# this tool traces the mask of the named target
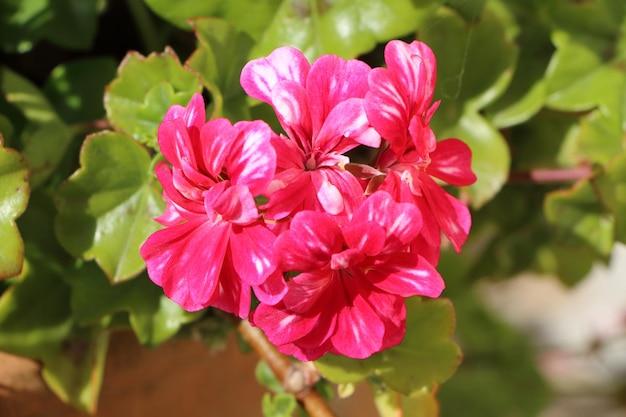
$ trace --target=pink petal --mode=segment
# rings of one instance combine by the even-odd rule
[[[342,194],[338,188],[328,180],[328,178],[322,174],[322,171],[311,171],[311,180],[316,192],[317,198],[325,211],[331,214],[340,214],[344,209],[343,198]]]
[[[273,220],[280,220],[302,209],[315,209],[320,207],[310,178],[310,172],[302,171],[297,171],[297,175],[290,176],[291,180],[281,189],[272,192],[266,205],[265,218]]]
[[[246,225],[256,220],[259,215],[254,198],[247,187],[241,186],[232,186],[228,187],[224,187],[223,191],[217,196],[215,196],[217,187],[214,187],[211,192],[205,193],[205,204],[208,212],[214,211],[222,216],[223,220],[240,225]]]
[[[217,291],[217,296],[211,305],[224,311],[233,314],[238,317],[243,319],[247,318],[250,310],[251,300],[251,293],[250,286],[242,282],[237,275],[234,269],[233,263],[234,263],[232,255],[227,252],[223,265]]]
[[[422,227],[422,219],[420,213],[412,204],[404,203],[396,203],[389,193],[382,191],[377,191],[366,199],[364,203],[357,210],[352,219],[351,224],[372,222],[381,225],[386,231],[385,253],[394,252],[400,250],[411,241],[416,238]]]
[[[431,297],[435,298],[439,296],[445,287],[444,282],[437,270],[424,258],[414,253],[400,253],[388,259],[386,263],[377,265],[374,270],[366,275],[376,287],[388,293],[397,295],[403,297],[408,297],[418,295]]]
[[[370,90],[365,97],[364,102],[364,108],[367,116],[371,124],[380,134],[385,139],[390,142],[392,147],[400,155],[403,149],[406,145],[406,141],[409,118],[409,109],[405,100],[405,92],[400,90],[395,83],[391,73],[387,69],[381,68],[375,68],[370,73],[368,77],[368,82]]]
[[[296,214],[290,225],[290,229],[278,236],[274,245],[274,251],[280,262],[281,267],[286,271],[314,271],[323,267],[329,263],[332,254],[341,250],[342,240],[341,233],[335,220],[322,213],[310,211],[304,211]]]
[[[430,153],[434,150],[437,145],[436,138],[430,126],[424,122],[422,115],[418,114],[411,118],[409,125],[409,132],[413,146],[415,147],[414,152],[417,154],[410,157],[411,162],[418,162],[427,161]],[[403,156],[402,159],[408,161],[409,157]]]
[[[312,65],[306,83],[308,101],[310,105],[314,136],[316,136],[330,113],[334,108],[344,101],[353,98],[363,98],[367,90],[367,77],[372,68],[360,60],[346,60],[334,55],[325,55],[318,58]]]
[[[265,191],[274,176],[276,167],[276,154],[274,149],[270,144],[272,132],[268,125],[262,121],[255,121],[251,122],[243,121],[235,124],[238,134],[236,138],[232,143],[228,160],[227,172],[232,183],[244,185],[248,187],[253,195],[259,195]]]
[[[380,136],[370,127],[370,123],[365,114],[362,99],[354,98],[350,98],[340,103],[332,109],[324,121],[322,126],[313,143],[313,149],[319,149],[321,153],[325,153],[336,152],[341,154],[346,152],[361,144],[377,148],[380,144]]]
[[[309,315],[323,306],[327,306],[328,302],[325,298],[332,289],[332,284],[341,277],[334,271],[324,267],[324,269],[302,273],[290,279],[287,284],[289,289],[283,300],[285,307],[291,311],[300,314]]]
[[[267,277],[261,284],[253,286],[254,292],[259,301],[263,304],[271,305],[275,305],[282,300],[287,292],[288,288],[281,271],[276,270]]]
[[[462,247],[466,240],[471,226],[471,215],[467,206],[449,194],[425,173],[420,170],[419,180],[430,209],[441,229],[451,242],[457,252],[460,252]]]
[[[199,131],[206,121],[206,112],[204,100],[201,94],[197,93],[192,96],[192,97],[186,108],[179,105],[174,105],[169,108],[164,117],[164,120],[182,119],[185,126],[189,129],[196,129]]]
[[[221,118],[211,120],[204,125],[200,133],[200,138],[202,145],[202,157],[205,168],[216,181],[224,169],[230,151],[237,136],[238,132],[232,125],[228,119]]]
[[[313,329],[317,326],[317,316],[313,315],[304,316],[292,313],[286,309],[280,303],[275,306],[269,306],[261,303],[253,312],[250,317],[250,321],[253,325],[261,328],[272,343],[278,346],[293,342],[307,335]]]
[[[283,80],[289,80],[297,82],[299,84],[304,85],[310,66],[309,62],[299,50],[291,47],[280,47],[275,50],[267,57],[253,60],[247,63],[242,70],[240,79],[241,85],[245,92],[252,97],[265,102],[271,104],[272,90],[277,83]]]
[[[349,247],[358,249],[364,254],[370,256],[379,254],[384,247],[386,238],[386,230],[376,222],[371,221],[353,222],[349,225],[344,227],[342,231],[344,238]]]
[[[297,143],[300,148],[307,152],[311,151],[311,140],[312,136],[311,121],[309,111],[309,106],[306,97],[306,92],[303,86],[293,81],[285,80],[280,82],[273,88],[271,98],[271,103],[282,126],[289,137]]]
[[[265,227],[263,223],[259,222],[244,227],[234,226],[230,236],[229,246],[235,260],[234,269],[242,280],[248,284],[253,286],[262,284],[265,279],[276,270],[276,266],[273,260],[273,246],[276,239],[275,235]]]
[[[162,229],[152,234],[141,247],[141,255],[146,262],[149,276],[158,285],[162,286],[166,295],[186,310],[193,311],[201,309],[211,304],[217,295],[216,291],[223,261],[225,255],[230,227],[223,223],[214,224],[198,220]]]
[[[432,100],[435,88],[436,78],[436,59],[431,49],[425,44],[418,41],[414,41],[410,44],[397,40],[393,40],[388,43],[385,48],[385,60],[388,69],[398,81],[398,85],[402,85],[406,92],[410,108],[414,109],[413,114],[418,113],[424,113]]]
[[[450,184],[458,186],[465,186],[470,185],[476,181],[476,177],[471,168],[471,150],[467,144],[458,139],[446,139],[437,143],[437,147],[431,154],[431,162],[427,169],[427,173]]]
[[[362,294],[355,293],[351,299],[349,304],[347,304],[337,313],[337,327],[334,333],[331,337],[331,341],[334,349],[340,354],[353,358],[361,359],[366,358],[381,350],[383,345],[383,337],[385,333],[385,324],[374,308],[364,299]],[[348,293],[353,293],[349,289]]]

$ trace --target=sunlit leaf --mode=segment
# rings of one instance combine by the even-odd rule
[[[351,0],[322,0],[313,2],[306,0],[283,0],[280,5],[272,21],[268,25],[259,42],[250,56],[255,57],[267,55],[278,46],[289,45],[298,47],[310,60],[322,54],[330,53],[345,57],[354,57],[370,50],[378,43],[406,35],[414,31],[427,15],[432,13],[434,1],[422,1],[419,8],[410,0],[375,0],[364,2],[355,2]]]
[[[150,346],[155,346],[174,336],[182,325],[195,319],[202,313],[188,313],[175,303],[165,297],[161,289],[150,281],[144,273],[136,278],[117,284],[111,284],[98,266],[92,263],[87,263],[80,267],[66,274],[66,279],[72,288],[71,301],[72,312],[77,324],[86,325],[97,323],[110,315],[120,312],[128,312],[130,323],[140,343]]]
[[[577,184],[570,189],[553,192],[547,196],[545,203],[546,218],[555,226],[559,239],[571,244],[584,245],[588,246],[604,257],[608,257],[612,250],[614,238],[614,216],[606,211],[599,200],[599,196],[589,181],[585,181]]]
[[[183,67],[174,51],[168,48],[161,54],[154,53],[146,57],[134,52],[129,52],[118,68],[118,77],[108,85],[105,95],[105,107],[108,119],[115,129],[130,135],[137,140],[158,150],[156,139],[157,129],[166,111],[174,104],[187,105],[193,94],[201,91],[201,84],[198,76]]]
[[[148,236],[160,227],[152,218],[161,214],[164,208],[163,200],[154,185],[150,171],[151,159],[145,148],[125,135],[111,132],[90,135],[84,143],[80,156],[80,168],[59,189],[56,202],[59,213],[56,220],[56,230],[59,241],[72,255],[86,259],[95,259],[112,282],[122,281],[137,275],[145,266],[138,249]]]
[[[417,298],[407,299],[407,334],[400,345],[387,349],[364,360],[357,360],[328,354],[316,361],[316,366],[323,376],[336,383],[348,383],[355,382],[372,374],[377,376],[390,388],[400,393],[407,395],[430,389],[449,378],[454,372],[460,362],[460,351],[458,346],[450,340],[454,327],[454,314],[451,303],[446,299],[430,300],[421,300]]]
[[[102,99],[105,86],[115,77],[117,64],[111,57],[96,57],[77,60],[61,64],[52,71],[44,87],[44,91],[59,115],[67,123],[86,122],[101,119],[105,116],[105,112]]]
[[[467,23],[452,10],[442,9],[428,21],[439,26],[438,31],[426,31],[422,38],[433,50],[437,59],[438,74],[436,95],[442,100],[440,107],[433,117],[432,124],[439,138],[457,137],[468,143],[472,151],[472,167],[477,176],[477,182],[468,188],[474,206],[478,207],[484,204],[498,192],[508,177],[509,161],[509,151],[504,139],[495,127],[479,115],[478,111],[493,102],[505,89],[510,80],[512,67],[515,61],[516,47],[505,37],[505,30],[493,13],[486,11],[478,23]]]
[[[22,114],[26,121],[26,125],[21,133],[21,152],[28,161],[31,171],[30,183],[33,188],[41,184],[50,176],[61,160],[72,138],[72,133],[68,126],[60,119],[47,99],[37,87],[29,81],[16,73],[3,67],[0,71],[0,89],[4,93],[6,100],[17,108]]]
[[[221,20],[210,19],[199,19],[194,21],[194,28],[199,41],[199,46],[186,63],[190,68],[198,72],[202,78],[203,83],[211,93],[213,100],[211,104],[212,108],[212,117],[227,117],[233,122],[251,118],[248,109],[247,96],[239,84],[241,70],[246,63],[248,54],[253,44],[252,39],[244,33],[237,31],[233,25]]]
[[[30,190],[28,179],[29,172],[26,161],[17,151],[3,147],[3,139],[0,133],[0,236],[2,236],[2,250],[0,250],[0,279],[15,276],[21,272],[24,254],[24,245],[22,239],[15,223],[15,219],[23,213],[27,206]]]
[[[265,393],[262,400],[262,411],[264,417],[291,417],[297,408],[297,400],[293,394],[284,393],[280,393],[273,395]]]
[[[30,0],[4,0],[0,5],[0,46],[8,52],[14,52],[23,53],[28,51],[40,40],[45,40],[69,49],[87,49],[93,41],[97,28],[98,0],[58,0],[52,1]]]
[[[601,176],[597,182],[601,192],[603,202],[612,212],[615,219],[615,238],[623,243],[626,243],[626,154],[623,153],[612,160],[608,166],[605,175]]]

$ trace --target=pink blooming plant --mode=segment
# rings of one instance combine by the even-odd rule
[[[471,169],[471,151],[465,143],[457,139],[448,139],[438,142],[428,124],[440,102],[432,103],[436,79],[436,63],[434,55],[428,46],[418,41],[408,44],[401,41],[390,41],[385,48],[385,60],[388,68],[376,68],[371,71],[368,78],[369,90],[365,98],[365,106],[368,118],[376,130],[384,137],[389,146],[381,150],[375,167],[387,174],[380,188],[389,192],[399,201],[412,202],[420,208],[424,217],[423,237],[430,248],[439,249],[441,231],[448,237],[456,250],[460,250],[468,235],[471,223],[471,217],[467,206],[446,192],[432,177],[439,179],[456,186],[468,186],[477,180]]]
[[[370,125],[365,113],[363,98],[367,92],[367,77],[371,69],[366,63],[356,60],[345,60],[333,55],[322,56],[311,65],[299,50],[289,47],[281,47],[272,52],[269,56],[251,61],[242,70],[241,85],[250,96],[267,103],[273,107],[285,133],[275,138],[273,142],[277,155],[277,173],[269,191],[269,201],[266,208],[266,218],[281,219],[304,209],[323,210],[332,214],[350,213],[361,199],[363,190],[358,180],[343,168],[350,160],[343,154],[361,144],[376,147],[380,144],[380,137]]]
[[[405,331],[405,298],[413,296],[439,297],[445,285],[436,269],[443,232],[459,251],[469,234],[471,219],[467,206],[447,192],[434,178],[458,187],[474,183],[470,148],[457,138],[437,142],[429,123],[439,103],[433,103],[436,66],[433,53],[424,43],[391,41],[385,49],[386,68],[371,68],[363,62],[325,55],[310,63],[298,49],[281,47],[266,57],[251,61],[242,69],[241,85],[249,95],[272,106],[284,131],[277,135],[262,120],[232,123],[225,119],[207,120],[201,96],[195,95],[187,107],[172,106],[158,129],[159,146],[166,160],[155,168],[168,207],[157,220],[165,227],[149,237],[140,250],[152,280],[164,289],[165,294],[189,311],[214,306],[243,318],[248,316],[282,352],[310,361],[330,352],[360,359],[400,343]],[[372,165],[351,164],[346,152],[361,145],[380,149]],[[253,292],[259,304],[250,312]]]
[[[275,244],[275,253],[282,271],[300,273],[287,282],[288,290],[282,301],[274,306],[260,304],[252,315],[251,322],[264,330],[270,340],[281,350],[303,360],[313,360],[328,352],[356,358],[365,358],[376,352],[399,343],[403,337],[405,315],[404,298],[416,295],[438,297],[444,288],[443,280],[433,266],[421,256],[407,251],[410,242],[418,236],[422,226],[421,214],[415,206],[405,203],[396,203],[387,192],[379,191],[369,197],[357,209],[349,221],[343,223],[329,214],[315,211],[303,211],[296,214],[289,229],[278,237]]]
[[[243,318],[248,316],[251,299],[250,288],[254,287],[260,300],[271,301],[282,296],[285,285],[273,262],[274,234],[268,230],[259,215],[254,198],[263,192],[273,177],[275,169],[275,152],[269,144],[272,133],[269,127],[262,121],[231,123],[225,119],[216,119],[206,122],[204,103],[201,95],[195,95],[187,107],[173,106],[167,113],[158,131],[159,147],[170,164],[162,162],[155,167],[156,174],[163,187],[167,208],[165,214],[157,219],[165,228],[151,235],[141,248],[141,254],[146,262],[149,276],[157,284],[162,286],[166,295],[187,310],[194,311],[212,305]]]

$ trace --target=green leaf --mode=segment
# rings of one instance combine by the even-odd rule
[[[588,181],[583,181],[578,183],[570,189],[552,192],[546,198],[544,206],[547,220],[555,226],[559,240],[569,245],[580,246],[586,246],[594,250],[598,254],[606,258],[610,255],[613,245],[615,220],[613,215],[605,210],[599,200],[599,196],[594,189],[593,185]]]
[[[21,134],[22,147],[20,151],[28,161],[31,171],[30,184],[34,188],[41,184],[49,177],[59,164],[72,138],[72,132],[68,127],[58,116],[46,98],[36,86],[16,73],[3,67],[0,71],[0,88],[4,93],[6,100],[17,108],[23,115],[27,123]]]
[[[97,327],[85,329],[75,329],[71,336],[64,340],[58,350],[49,353],[42,358],[43,365],[42,376],[50,389],[61,399],[86,412],[94,414],[96,411],[104,373],[106,354],[108,349],[109,333]]]
[[[371,375],[376,375],[390,388],[400,393],[408,395],[430,389],[449,378],[458,366],[461,355],[458,346],[450,340],[454,327],[454,314],[451,303],[447,299],[425,300],[415,297],[407,300],[407,331],[404,339],[400,345],[387,349],[364,360],[357,360],[329,354],[317,360],[315,365],[323,376],[335,383],[352,383]]]
[[[441,105],[432,120],[432,126],[439,138],[456,137],[468,143],[472,151],[472,165],[478,181],[467,189],[475,208],[483,205],[498,192],[508,177],[509,161],[509,152],[505,140],[496,128],[481,116],[478,112],[502,94],[511,78],[511,74],[517,52],[514,44],[507,39],[505,29],[494,13],[488,10],[482,15],[478,23],[468,24],[454,12],[448,9],[442,9],[428,21],[430,25],[438,25],[438,31],[426,31],[422,39],[432,48],[436,56],[438,70],[436,95],[442,100]]]
[[[211,117],[227,117],[233,122],[245,119],[250,119],[250,113],[248,109],[247,97],[240,84],[240,76],[241,70],[246,63],[248,54],[253,44],[252,39],[244,33],[237,31],[234,26],[224,21],[211,18],[207,19],[198,19],[194,21],[194,28],[200,45],[186,63],[186,65],[200,74],[203,84],[211,93],[213,100],[211,104],[213,108]]]
[[[155,346],[171,338],[179,331],[181,326],[198,318],[201,312],[192,313],[184,311],[180,306],[165,297],[160,287],[151,282],[147,275],[143,274],[133,279],[117,284],[111,284],[101,270],[93,263],[86,263],[80,267],[66,274],[66,279],[72,288],[71,302],[72,312],[77,324],[86,325],[97,323],[111,315],[120,312],[128,312],[131,325],[140,343],[150,346]]]
[[[108,85],[105,95],[105,107],[108,119],[115,129],[127,134],[139,141],[152,147],[158,149],[156,138],[158,126],[161,122],[167,110],[174,104],[187,105],[193,94],[201,91],[201,84],[197,75],[184,68],[173,50],[167,48],[163,54],[152,53],[147,58],[135,52],[128,53],[118,69],[118,77]]]
[[[626,243],[626,154],[623,153],[615,157],[607,167],[604,175],[598,178],[597,183],[603,199],[603,202],[612,213],[615,219],[615,238],[623,243]]]
[[[272,20],[282,0],[267,0],[263,1],[253,0],[232,0],[227,2],[220,0],[206,0],[200,2],[196,0],[181,0],[177,1],[176,7],[172,7],[171,2],[167,0],[145,0],[146,4],[157,14],[166,20],[183,29],[191,29],[193,25],[190,21],[204,17],[216,17],[225,19],[235,25],[237,29],[247,33],[255,39],[259,39]]]
[[[0,250],[0,279],[15,276],[21,272],[24,255],[24,244],[14,220],[25,211],[28,202],[30,190],[28,182],[28,168],[25,160],[17,151],[3,147],[3,139],[0,133],[0,236],[2,236],[2,250]]]
[[[86,259],[95,259],[113,283],[131,278],[144,269],[144,263],[139,254],[139,248],[148,236],[160,227],[152,218],[161,214],[165,206],[159,192],[155,187],[150,170],[151,160],[147,150],[125,135],[111,132],[90,135],[85,141],[80,154],[80,168],[59,188],[56,203],[59,212],[55,223],[58,240],[72,255]]]
[[[281,393],[285,391],[281,382],[277,378],[274,373],[266,362],[262,360],[260,360],[255,368],[255,376],[257,381],[262,385],[270,390],[275,393]]]
[[[433,393],[427,392],[420,392],[410,396],[406,396],[399,394],[387,389],[378,389],[374,388],[374,399],[376,407],[380,417],[395,417],[399,416],[406,417],[439,417],[439,407]]]
[[[297,400],[293,394],[284,393],[280,393],[273,395],[265,393],[262,400],[262,411],[264,417],[291,417],[297,408]]]
[[[70,49],[86,49],[90,47],[95,35],[97,27],[98,7],[99,0],[57,0],[53,1],[31,0],[4,0],[0,5],[0,46],[8,52],[24,53],[30,50],[36,42],[44,39],[62,47]]]
[[[266,30],[250,56],[255,57],[267,55],[278,46],[289,45],[299,48],[310,60],[324,54],[334,54],[347,58],[354,57],[371,50],[378,43],[403,36],[415,30],[423,19],[432,12],[433,1],[427,2],[420,8],[416,7],[411,0],[374,0],[357,3],[351,0],[320,1],[296,0],[283,0],[272,21],[267,26]]]
[[[549,18],[552,25],[556,28],[574,33],[586,33],[598,37],[610,38],[618,31],[626,13],[626,9],[622,0],[605,0],[583,1],[559,0],[553,0],[546,2],[537,2],[542,8],[541,13]]]
[[[104,93],[105,86],[115,78],[117,63],[110,57],[92,57],[60,64],[51,73],[44,87],[45,93],[61,118],[67,123],[86,122],[104,118],[105,112],[102,100]]]

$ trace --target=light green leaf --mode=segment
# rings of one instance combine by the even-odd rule
[[[547,220],[554,225],[558,234],[557,238],[561,241],[573,246],[587,246],[606,259],[610,255],[613,244],[615,220],[613,215],[605,210],[601,204],[598,195],[589,181],[583,181],[578,183],[570,189],[552,192],[546,198],[544,207]]]
[[[0,236],[2,236],[2,248],[0,252],[0,279],[15,276],[21,272],[24,255],[24,244],[14,220],[25,211],[28,202],[30,190],[28,182],[28,168],[25,160],[17,151],[3,147],[3,139],[0,133]]]
[[[439,138],[456,137],[468,143],[472,151],[472,166],[478,181],[467,189],[474,207],[479,207],[491,199],[500,189],[507,179],[510,159],[507,144],[496,128],[477,113],[501,95],[509,82],[516,55],[516,47],[507,39],[505,29],[494,13],[488,10],[482,15],[478,23],[468,24],[456,13],[448,9],[442,9],[428,21],[432,26],[436,23],[439,29],[425,32],[422,40],[432,47],[437,59],[438,76],[436,95],[442,100],[440,107],[433,117],[431,125]]]
[[[140,142],[158,150],[156,138],[158,126],[161,122],[168,108],[175,104],[187,105],[193,94],[201,91],[202,87],[197,75],[184,68],[173,50],[167,48],[163,54],[154,53],[146,57],[134,52],[129,52],[118,68],[118,77],[108,85],[105,95],[105,107],[108,118],[114,128],[131,136]]]
[[[59,212],[55,223],[58,240],[72,255],[86,259],[95,259],[113,283],[131,278],[144,269],[144,263],[139,254],[139,248],[148,236],[160,227],[152,218],[162,214],[164,207],[163,200],[154,185],[150,171],[151,159],[146,149],[125,135],[111,132],[90,135],[85,141],[80,154],[80,168],[58,190],[56,205]]]
[[[248,54],[253,44],[252,39],[244,33],[237,31],[234,26],[224,21],[210,18],[208,19],[198,19],[194,21],[194,28],[200,45],[186,63],[187,66],[200,74],[204,85],[211,93],[213,100],[211,104],[213,109],[211,117],[227,117],[233,122],[251,118],[248,108],[247,97],[240,84],[240,76],[241,70],[246,63]]]
[[[459,347],[449,339],[454,329],[454,314],[451,303],[446,299],[425,300],[416,297],[407,299],[407,329],[405,337],[400,345],[387,349],[364,360],[357,360],[328,354],[317,360],[314,364],[323,376],[335,383],[354,383],[370,375],[376,375],[390,388],[402,394],[410,395],[425,390],[429,390],[450,377],[458,366],[461,357]]]
[[[275,393],[280,393],[285,391],[281,382],[279,381],[274,373],[266,362],[261,359],[257,364],[255,368],[255,375],[257,382],[270,390]]]
[[[0,45],[5,51],[23,53],[29,51],[37,42],[44,39],[62,47],[70,49],[86,49],[91,45],[97,29],[98,0],[4,0],[0,5]]]
[[[214,17],[221,18],[235,25],[237,29],[250,35],[255,39],[259,39],[273,18],[282,0],[232,0],[228,1],[218,0],[206,0],[202,1],[192,0],[178,0],[174,8],[169,0],[145,0],[146,4],[157,14],[166,20],[184,29],[191,29],[193,25],[190,20],[205,17]]]
[[[262,400],[262,411],[264,417],[291,417],[297,408],[297,400],[293,394],[284,393],[280,393],[273,395],[265,393]]]
[[[67,123],[94,121],[105,117],[105,112],[102,100],[105,86],[116,76],[116,61],[109,57],[92,57],[63,63],[53,69],[44,87],[44,92],[62,119]]]
[[[411,0],[375,0],[364,2],[355,2],[351,0],[320,1],[296,0],[283,0],[277,12],[250,56],[257,57],[267,55],[278,46],[291,45],[301,50],[311,60],[323,54],[334,54],[347,58],[351,58],[371,50],[378,43],[409,34],[416,29],[426,16],[432,13],[434,1],[421,2],[422,6],[418,8]]]
[[[380,417],[439,417],[439,407],[433,393],[427,392],[420,392],[410,396],[405,396],[386,389],[379,390],[374,388],[374,399],[376,407]]]
[[[615,238],[623,243],[626,243],[626,154],[622,153],[609,163],[606,169],[605,175],[598,178],[597,183],[603,199],[603,202],[612,213],[615,218]]]
[[[27,123],[21,133],[22,146],[20,150],[23,155],[28,161],[31,171],[30,183],[33,188],[41,184],[46,180],[59,164],[72,138],[72,132],[68,127],[58,116],[55,111],[41,91],[29,81],[7,68],[1,68],[0,73],[0,88],[3,92],[7,101],[16,107],[21,112]]]

